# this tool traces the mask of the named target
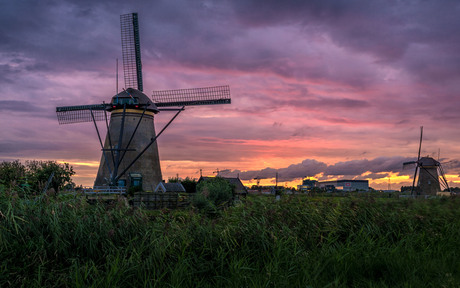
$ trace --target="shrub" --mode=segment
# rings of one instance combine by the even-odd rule
[[[233,193],[234,187],[228,181],[223,178],[219,177],[215,177],[205,181],[200,182],[197,186],[198,193],[203,195],[213,204],[217,207],[221,206],[231,201],[233,197]]]
[[[60,164],[54,161],[26,161],[24,165],[18,160],[7,162],[7,161],[0,163],[0,182],[6,190],[18,192],[21,195],[41,192],[45,186],[51,174],[55,173],[48,188],[52,188],[57,192],[62,189],[67,185],[72,185],[71,176],[75,174],[72,167],[68,163]]]
[[[183,186],[185,189],[187,193],[196,193],[197,189],[197,183],[195,179],[192,179],[188,177],[187,176],[184,180],[180,181]]]
[[[51,174],[54,173],[54,175],[50,184],[49,188],[53,188],[57,192],[62,189],[67,185],[72,183],[71,176],[75,174],[72,167],[67,163],[59,164],[55,161],[38,161],[35,160],[31,161],[26,161],[27,171],[29,183],[33,191],[41,191],[45,186]]]
[[[189,178],[188,175],[185,179],[181,180],[180,178],[176,177],[168,178],[168,183],[181,183],[188,194],[189,193],[196,193],[197,189],[197,183],[195,179]]]
[[[215,215],[218,209],[218,208],[222,208],[231,203],[233,197],[233,193],[234,187],[226,180],[220,177],[216,177],[200,182],[197,186],[197,194],[195,194],[192,200],[192,205],[200,210],[200,211],[205,212],[210,216]]]
[[[130,186],[127,192],[129,196],[133,196],[134,194],[134,193],[138,192],[142,192],[143,191],[142,186]]]

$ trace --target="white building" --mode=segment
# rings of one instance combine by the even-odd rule
[[[332,181],[321,181],[317,183],[317,187],[322,188],[327,188],[333,186],[335,189],[349,192],[354,191],[369,191],[369,185],[368,180],[334,180]]]

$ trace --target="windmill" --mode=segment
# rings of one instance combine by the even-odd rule
[[[435,196],[437,192],[441,191],[441,185],[445,188],[450,189],[449,188],[441,163],[433,158],[428,156],[424,157],[420,157],[423,134],[423,126],[419,128],[421,128],[418,154],[416,161],[403,162],[403,168],[415,165],[415,169],[411,191],[411,195],[414,195],[414,191],[416,195],[430,195]],[[417,189],[415,189],[415,184],[417,178]]]
[[[139,187],[145,190],[152,190],[162,181],[162,177],[158,152],[157,139],[180,113],[184,110],[185,106],[200,105],[229,104],[231,103],[229,86],[222,86],[160,91],[153,91],[152,100],[143,93],[143,86],[138,17],[137,13],[120,15],[124,79],[126,89],[114,95],[108,104],[104,102],[99,104],[57,107],[56,111],[59,124],[69,124],[85,122],[93,122],[97,133],[102,152],[100,164],[94,186],[108,186]],[[161,111],[175,111],[176,113],[162,129],[158,134],[155,133],[154,118]],[[104,144],[102,140],[96,121],[104,121],[107,131]]]

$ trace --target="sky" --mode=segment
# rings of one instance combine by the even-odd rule
[[[0,97],[0,161],[51,160],[70,163],[76,172],[74,182],[87,186],[93,184],[102,153],[93,123],[58,125],[54,107],[106,103],[116,92],[116,58],[121,59],[120,15],[135,12],[139,14],[144,93],[151,95],[153,90],[161,90],[230,85],[232,105],[187,107],[158,140],[163,177],[197,178],[203,175],[239,176],[246,185],[256,184],[255,178],[262,178],[261,184],[272,185],[277,171],[281,185],[296,186],[307,176],[319,180],[342,179],[368,179],[371,187],[378,189],[395,189],[412,184],[413,169],[402,169],[403,162],[417,159],[421,125],[424,129],[422,156],[439,157],[451,186],[460,186],[460,33],[460,1],[422,1],[314,0],[166,1],[2,0],[0,6],[0,83],[3,91]],[[155,127],[158,132],[174,114],[162,112],[155,117]]]

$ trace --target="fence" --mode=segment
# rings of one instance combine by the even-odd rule
[[[187,194],[171,192],[162,193],[150,192],[139,192],[134,194],[133,203],[133,207],[142,207],[146,209],[157,209],[166,208],[171,209],[182,208],[187,207],[190,203],[191,199],[191,195]]]
[[[108,195],[115,194],[122,195],[126,194],[126,189],[125,187],[121,187],[113,186],[112,187],[108,186],[95,186],[92,188],[83,188],[80,192],[86,195]]]

